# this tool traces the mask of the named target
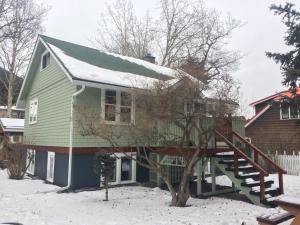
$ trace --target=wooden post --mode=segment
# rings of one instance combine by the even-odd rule
[[[216,192],[216,175],[215,164],[213,160],[212,159],[211,157],[210,160],[210,165],[211,169],[210,167],[212,179],[212,193]]]
[[[258,155],[257,151],[254,151],[254,162],[257,163],[258,163]]]
[[[201,195],[202,193],[202,178],[203,162],[202,163],[203,159],[202,158],[198,161],[197,166],[197,195]]]
[[[264,176],[262,172],[260,172],[260,201],[262,202],[265,198],[265,189]]]
[[[234,152],[234,175],[237,176],[238,176],[238,154],[236,150]]]
[[[278,173],[279,185],[280,193],[283,194],[284,193],[283,180],[283,175],[282,171],[279,171]]]

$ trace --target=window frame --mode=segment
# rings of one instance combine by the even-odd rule
[[[27,149],[26,156],[26,167],[28,164],[29,159],[28,156],[29,151],[31,155],[32,153],[33,155],[33,159],[30,165],[27,169],[26,173],[33,175],[34,175],[35,171],[35,161],[36,151],[33,149]],[[33,165],[32,163],[33,161]]]
[[[42,71],[46,69],[47,68],[48,68],[49,64],[50,66],[51,60],[51,55],[49,51],[47,50],[41,55],[41,59],[40,70]],[[43,67],[43,60],[44,56],[48,55],[46,54],[49,54],[49,62],[46,66],[44,69]]]
[[[106,87],[108,88],[101,88],[101,117],[105,122],[106,124],[119,125],[125,125],[134,124],[135,122],[135,103],[133,94],[130,91],[130,90],[123,88],[112,88]],[[106,90],[113,91],[117,92],[116,93],[116,102],[115,106],[116,110],[115,115],[115,121],[111,121],[105,120],[105,115],[106,97]],[[126,92],[131,95],[131,105],[129,106],[122,106],[121,103],[121,94],[122,92]],[[130,122],[121,122],[121,108],[130,108]]]
[[[130,153],[126,152],[128,153],[115,153],[111,156],[114,157],[116,161],[115,164],[116,166],[114,172],[115,170],[115,181],[109,182],[110,185],[127,184],[131,183],[135,183],[136,181],[137,166],[136,162],[135,158],[136,160],[137,154],[135,153]],[[122,174],[122,159],[125,159],[123,158],[130,159],[131,161],[131,179],[129,180],[122,180],[121,176]],[[103,177],[100,176],[100,185],[102,186]],[[126,156],[129,156],[133,158],[135,159],[133,159],[132,159]]]
[[[31,99],[29,103],[29,111],[28,122],[30,125],[35,124],[37,123],[38,119],[38,102],[39,102],[37,97],[32,99]],[[31,113],[30,109],[31,111],[31,106],[35,101],[36,103],[36,113],[35,118],[36,118],[35,120],[31,120]]]
[[[47,181],[52,183],[54,182],[55,170],[55,152],[48,151],[47,156],[47,170],[46,179]],[[52,156],[53,158],[53,172],[52,170],[53,177],[49,177],[50,171],[49,171],[51,167],[50,166],[50,160],[49,160]]]
[[[296,120],[300,119],[300,111],[298,108],[298,117],[292,118],[291,115],[291,104],[287,102],[284,103],[287,104],[288,104],[288,118],[282,118],[282,103],[280,103],[280,120]]]

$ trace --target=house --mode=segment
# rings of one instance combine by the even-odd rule
[[[250,104],[250,105],[254,107],[255,112],[255,116],[248,121],[245,126],[246,132],[246,136],[250,138],[252,142],[262,150],[266,152],[285,151],[288,153],[292,153],[292,151],[299,151],[300,141],[300,118],[299,105],[296,104],[289,100],[295,97],[291,91],[287,90],[272,95],[256,101]],[[300,96],[300,88],[297,88],[295,95]]]
[[[4,159],[4,155],[3,150],[2,152],[4,138],[8,138],[6,139],[11,143],[21,143],[23,139],[24,121],[24,119],[10,118],[0,118],[0,161]]]
[[[26,74],[17,102],[17,108],[25,108],[24,138],[23,143],[27,146],[27,150],[34,158],[28,172],[54,184],[68,188],[99,187],[101,178],[93,172],[94,156],[96,152],[105,151],[112,148],[111,144],[97,136],[89,135],[81,135],[79,121],[82,115],[78,109],[83,106],[89,111],[102,117],[105,122],[122,130],[131,122],[135,122],[135,101],[130,91],[131,87],[145,88],[158,80],[164,80],[175,84],[179,81],[175,75],[175,70],[157,65],[147,61],[105,52],[42,35],[39,35]],[[216,131],[210,141],[208,150],[201,153],[208,159],[204,161],[199,160],[195,174],[197,174],[196,189],[197,195],[202,195],[202,180],[207,162],[211,159],[212,181],[212,192],[205,195],[223,192],[216,189],[215,177],[217,168],[229,176],[232,180],[254,203],[258,204],[265,199],[265,192],[259,190],[251,192],[250,186],[270,187],[271,182],[262,180],[249,184],[241,185],[247,177],[261,178],[267,174],[257,165],[257,161],[253,162],[238,148],[233,144],[238,140],[242,141],[245,145],[249,144],[244,140],[245,133],[243,117],[230,117],[218,124],[219,130],[231,134],[235,132],[234,138]],[[151,181],[160,185],[160,179],[152,171],[142,167],[122,153],[118,152],[115,163],[114,184],[124,184]],[[149,156],[160,161],[166,168],[173,183],[179,180],[183,165],[172,149],[165,149],[161,151],[157,149],[158,154],[154,153]],[[245,157],[240,162],[244,164],[248,162],[254,165],[249,165],[245,168],[258,172],[249,174],[237,174],[239,163],[234,163],[235,171],[226,168],[233,165],[234,160],[240,157]],[[135,152],[129,151],[130,147],[126,141],[118,140],[118,145],[126,152],[134,157],[138,157]],[[282,181],[279,188],[267,190],[275,195],[283,192]],[[217,152],[232,151],[230,154],[217,156]],[[211,117],[207,117],[207,125],[212,124]],[[224,146],[217,146],[220,142],[228,144]],[[196,132],[193,138],[197,138]],[[219,135],[219,140],[215,137]],[[118,115],[115,111],[119,111]]]

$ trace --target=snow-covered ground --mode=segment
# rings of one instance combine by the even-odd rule
[[[144,187],[125,187],[113,188],[109,190],[109,195],[110,201],[106,202],[102,201],[104,197],[104,191],[89,191],[77,193],[71,193],[57,194],[58,187],[53,185],[47,184],[40,180],[32,180],[28,178],[18,181],[8,179],[5,171],[0,171],[0,224],[4,222],[18,222],[24,225],[118,225],[138,224],[150,225],[163,225],[170,224],[175,225],[179,224],[194,225],[241,225],[243,221],[248,225],[256,224],[256,217],[267,212],[268,209],[243,202],[218,197],[214,197],[207,199],[200,199],[190,198],[188,202],[190,206],[185,208],[181,208],[169,207],[170,197],[169,193],[156,188],[152,189]],[[292,176],[284,176],[285,186],[285,190],[287,194],[300,195],[300,177]]]

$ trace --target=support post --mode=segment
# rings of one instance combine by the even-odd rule
[[[216,192],[216,168],[214,160],[213,161],[211,157],[210,160],[210,164],[211,168],[209,169],[211,169],[212,183],[212,191],[213,193]]]
[[[197,166],[197,195],[201,195],[202,193],[202,176],[203,160],[202,158],[198,161]]]

